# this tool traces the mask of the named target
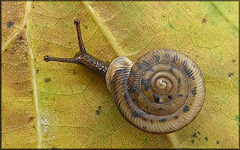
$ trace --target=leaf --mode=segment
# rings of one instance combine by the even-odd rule
[[[239,38],[238,13],[237,2],[133,2],[127,1],[109,2],[77,2],[73,1],[35,2],[2,2],[2,93],[2,148],[172,148],[238,148],[239,142],[238,130],[239,126],[239,88],[239,71],[238,42]],[[178,50],[188,55],[198,64],[205,79],[206,91],[205,103],[200,113],[193,122],[179,131],[169,134],[154,134],[146,133],[132,126],[121,116],[113,100],[113,96],[106,87],[104,79],[80,65],[52,62],[46,63],[43,59],[45,55],[60,57],[73,57],[79,48],[77,40],[76,29],[73,21],[76,17],[80,19],[83,39],[87,52],[104,61],[110,61],[121,55],[126,55],[134,61],[149,50],[166,48]]]

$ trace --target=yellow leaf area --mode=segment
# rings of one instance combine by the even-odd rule
[[[62,1],[56,2],[2,2],[2,88],[2,148],[9,148],[238,148],[239,142],[239,87],[238,52],[239,28],[238,24],[239,18],[238,2],[122,2],[66,2]],[[148,51],[155,49],[174,49],[186,54],[194,60],[200,68],[205,80],[206,90],[205,102],[200,113],[193,122],[179,131],[169,134],[156,134],[146,133],[130,125],[122,116],[118,110],[112,95],[107,89],[104,78],[100,77],[81,65],[53,62],[46,63],[43,59],[45,55],[60,57],[73,57],[79,50],[75,25],[73,22],[75,18],[79,18],[84,43],[87,52],[104,61],[110,62],[115,58],[123,54],[134,61]]]

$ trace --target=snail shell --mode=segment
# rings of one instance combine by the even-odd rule
[[[136,127],[148,132],[157,133],[170,133],[178,130],[189,124],[199,113],[203,104],[205,95],[205,90],[204,81],[199,68],[193,60],[184,54],[174,50],[162,49],[164,50],[156,50],[148,52],[139,58],[135,63],[123,56],[116,58],[110,65],[105,76],[108,89],[114,94],[115,101],[119,110],[126,120]]]

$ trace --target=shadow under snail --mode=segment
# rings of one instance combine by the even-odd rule
[[[108,89],[113,93],[117,107],[126,120],[136,127],[144,131],[154,133],[168,133],[176,131],[186,126],[197,116],[201,109],[204,101],[205,93],[205,89],[204,80],[196,63],[190,58],[184,54],[175,50],[165,49],[155,50],[148,52],[142,56],[134,63],[125,56],[121,56],[115,59],[110,65],[107,63],[99,60],[86,52],[81,36],[80,25],[80,21],[76,18],[74,22],[76,25],[80,50],[73,58],[60,58],[45,56],[44,61],[53,61],[75,63],[83,65],[93,71],[93,72],[105,77]]]

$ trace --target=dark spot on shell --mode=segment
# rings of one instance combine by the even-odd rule
[[[153,58],[155,62],[159,62],[160,58],[161,57],[157,55],[153,55]]]
[[[129,104],[129,101],[127,99],[126,104]]]
[[[195,80],[195,77],[193,76],[190,78],[193,80]]]
[[[177,82],[178,82],[178,85],[180,85],[180,83],[181,79],[179,78]]]
[[[146,120],[146,118],[142,117],[141,117],[145,122]]]
[[[130,100],[130,95],[128,91],[125,91],[124,95],[124,99],[127,101],[129,98]]]
[[[207,141],[208,141],[208,137],[203,138]]]
[[[149,67],[149,62],[145,60],[144,59],[142,64],[137,64],[138,69],[141,70]]]
[[[185,71],[187,70],[187,65],[186,61],[183,61],[182,65]]]
[[[151,118],[150,122],[153,123],[153,120]]]
[[[146,109],[148,109],[148,105],[146,105]]]
[[[196,87],[194,87],[192,91],[191,91],[194,97],[197,93],[196,92]]]
[[[229,73],[228,76],[230,77],[235,74],[233,73]]]
[[[219,141],[216,141],[216,144],[219,144]]]
[[[165,55],[166,60],[167,59],[171,58],[170,57],[170,56],[167,52]]]
[[[150,72],[154,72],[154,69],[151,67],[149,67],[148,71]]]
[[[168,97],[169,100],[172,100],[172,96],[170,94]]]
[[[186,71],[189,78],[190,77],[194,74],[193,73],[191,69],[189,69]]]
[[[183,109],[183,112],[188,112],[189,110],[189,108],[186,104]]]
[[[202,23],[206,23],[206,19],[204,17],[202,20]]]
[[[8,22],[7,24],[7,28],[9,28],[14,25],[14,22]]]
[[[132,71],[131,70],[131,75],[135,77],[138,77],[139,76],[138,72]]]
[[[174,116],[174,119],[178,119],[178,116]]]
[[[190,142],[193,143],[194,143],[194,139]]]
[[[160,119],[159,122],[165,122],[166,120],[165,116],[164,118]]]
[[[144,87],[145,92],[146,91],[150,89],[150,83],[151,79],[150,78],[148,79],[143,80],[145,79],[142,80],[142,84]]]
[[[96,114],[99,115],[101,114],[101,110],[102,106],[98,106],[98,110],[96,110]]]
[[[161,107],[159,107],[158,110],[163,110],[163,108]]]
[[[180,94],[178,95],[176,96],[178,97],[182,97],[184,95]]]
[[[51,78],[45,78],[45,82],[50,82],[51,80]]]
[[[133,110],[132,115],[135,119],[137,117],[141,117],[145,114],[141,111],[137,110]]]
[[[155,103],[159,103],[159,96],[158,96],[153,93],[153,95]]]
[[[171,64],[170,67],[169,72],[172,73],[173,73],[173,66]]]
[[[130,85],[128,89],[129,92],[131,93],[135,93],[136,91],[136,87],[135,87],[131,85]]]
[[[148,127],[144,126],[143,125],[143,129],[146,129]]]
[[[172,63],[176,63],[178,59],[177,55],[175,55],[172,59]]]
[[[133,106],[129,105],[128,108],[131,109],[131,107]]]

